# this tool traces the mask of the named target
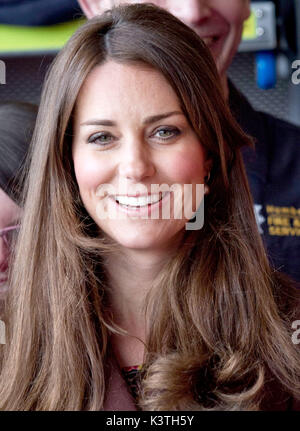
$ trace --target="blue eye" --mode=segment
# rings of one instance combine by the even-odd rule
[[[156,130],[152,136],[157,137],[158,139],[166,141],[167,140],[179,135],[180,131],[176,128],[172,127],[160,127],[160,128]]]
[[[88,139],[88,143],[97,144],[104,146],[108,144],[113,140],[113,136],[109,133],[105,132],[100,132],[93,135]]]

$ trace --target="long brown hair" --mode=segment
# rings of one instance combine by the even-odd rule
[[[105,253],[113,253],[115,248],[101,233],[82,205],[75,178],[71,155],[72,135],[72,115],[80,88],[91,70],[108,59],[118,62],[146,64],[161,72],[167,79],[178,96],[183,110],[213,162],[210,185],[210,193],[205,202],[205,224],[200,231],[185,231],[183,243],[154,282],[145,304],[148,326],[139,404],[142,409],[157,410],[204,409],[259,409],[262,405],[266,376],[272,376],[289,392],[299,397],[300,356],[291,341],[289,308],[279,307],[279,289],[287,286],[269,266],[257,228],[252,208],[252,203],[239,149],[251,142],[233,119],[225,103],[215,65],[205,45],[193,31],[167,12],[154,6],[144,4],[119,7],[89,21],[76,32],[55,60],[45,83],[33,141],[30,166],[24,196],[24,216],[15,252],[10,291],[6,306],[7,343],[3,350],[0,392],[0,409],[5,410],[97,410],[103,407],[106,388],[105,370],[110,331],[119,331],[111,320],[107,306],[107,281],[102,262]]]

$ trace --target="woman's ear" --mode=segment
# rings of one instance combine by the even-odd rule
[[[214,161],[210,158],[206,159],[206,160],[204,164],[204,176],[205,178],[210,177],[210,173],[212,168],[213,162]]]
[[[78,0],[78,2],[82,10],[88,19],[92,18],[97,15],[102,14],[105,10],[109,9],[113,6],[114,2],[113,0]]]

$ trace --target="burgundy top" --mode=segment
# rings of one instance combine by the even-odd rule
[[[121,371],[114,358],[110,362],[110,375],[108,381],[108,387],[103,410],[110,411],[122,411],[135,411],[139,410],[136,404],[134,396],[135,392],[135,389],[132,390],[125,380],[124,376],[124,372],[131,381],[132,375],[130,371],[135,370],[135,375],[137,378],[141,368],[140,366],[126,367],[124,371]],[[289,394],[283,390],[281,386],[275,381],[266,384],[264,400],[261,405],[261,410],[268,411],[300,411],[300,400],[297,400]]]
[[[103,410],[120,410],[138,410],[135,399],[137,392],[137,384],[141,366],[126,367],[122,372],[111,352],[108,357],[107,372],[108,370],[108,385],[106,393],[106,397]],[[260,408],[264,411],[300,411],[300,399],[297,400],[282,387],[279,382],[272,378],[267,377],[265,386],[263,399]],[[293,298],[289,291],[285,292],[282,288],[282,304],[284,304],[284,308],[294,310],[294,317],[296,321],[300,319],[299,311],[300,307],[298,305],[300,301],[296,301],[296,307]],[[296,292],[297,300],[300,296],[299,291]],[[291,302],[289,305],[289,299]]]

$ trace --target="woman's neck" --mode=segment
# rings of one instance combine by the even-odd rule
[[[109,290],[109,301],[114,323],[128,332],[129,336],[115,334],[111,334],[110,340],[113,351],[119,366],[123,367],[142,364],[144,355],[144,344],[146,340],[146,323],[145,314],[143,310],[143,305],[145,297],[152,285],[155,278],[162,269],[164,264],[170,256],[164,252],[157,253],[138,250],[127,250],[121,253],[113,255],[106,259],[105,265],[107,270],[110,287]]]
[[[156,276],[157,276],[170,256],[170,253],[163,251],[158,252],[139,250],[126,249],[119,253],[107,258],[105,264],[108,276],[110,286],[109,293],[109,297],[111,308],[113,314],[114,322],[134,335],[138,335],[137,332],[144,331],[145,325],[145,319],[143,311],[143,303],[146,295],[150,289]]]

